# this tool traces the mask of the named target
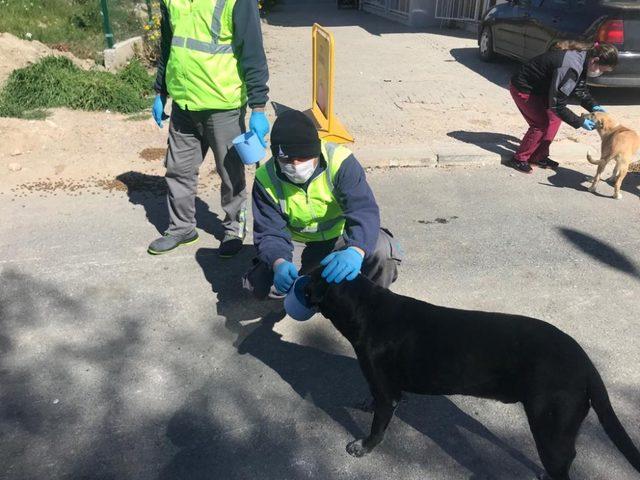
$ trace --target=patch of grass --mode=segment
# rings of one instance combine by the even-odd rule
[[[80,57],[98,59],[101,52],[106,47],[102,26],[100,4],[98,0],[0,0],[0,32],[9,32],[23,39],[32,39],[70,51]],[[108,4],[110,17],[115,40],[119,41],[142,34],[144,23],[135,17],[134,10],[137,0],[110,0]]]
[[[13,71],[0,94],[0,116],[27,118],[42,117],[41,111],[48,108],[63,107],[82,110],[109,110],[122,113],[135,113],[150,107],[151,101],[149,96],[152,92],[152,78],[138,61],[133,61],[117,74],[92,70],[86,71],[76,67],[67,57],[44,57],[34,65]]]

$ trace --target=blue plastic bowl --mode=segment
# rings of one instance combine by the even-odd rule
[[[252,165],[262,160],[266,154],[266,150],[262,145],[257,135],[252,132],[247,132],[235,138],[232,142],[242,161],[245,165]]]
[[[310,282],[311,278],[308,276],[301,276],[296,280],[286,296],[284,300],[284,305],[286,313],[292,318],[299,321],[305,321],[311,318],[318,311],[313,307],[307,305],[304,292],[304,288]]]

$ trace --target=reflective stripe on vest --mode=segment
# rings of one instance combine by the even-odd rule
[[[212,54],[225,53],[233,53],[232,45],[226,44],[209,43],[189,38],[175,36],[172,39],[172,46],[175,46]]]
[[[205,42],[195,39],[176,36],[172,37],[172,46],[176,46],[192,50],[214,54],[221,53],[232,53],[232,46],[228,44],[222,45],[218,45],[222,23],[221,17],[227,0],[218,0],[215,7],[210,25],[211,38],[211,42]]]

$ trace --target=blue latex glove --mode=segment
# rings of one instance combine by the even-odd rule
[[[264,112],[258,111],[253,111],[250,118],[249,127],[252,132],[256,134],[261,143],[263,147],[266,147],[266,143],[265,136],[269,133],[270,129],[269,122]]]
[[[590,119],[585,119],[582,126],[585,130],[592,131],[596,128],[596,122]]]
[[[286,261],[276,266],[274,272],[274,285],[279,292],[285,294],[290,290],[294,282],[299,276],[297,269],[293,263]]]
[[[155,121],[160,128],[164,127],[162,121],[169,117],[164,113],[164,109],[166,104],[166,97],[161,94],[156,95],[152,109],[152,116]]]
[[[363,261],[363,256],[356,250],[352,247],[343,250],[331,253],[321,261],[321,265],[326,266],[322,273],[322,277],[328,282],[341,283],[345,278],[349,281],[354,280],[360,272]]]
[[[592,112],[601,112],[606,113],[606,112],[605,108],[599,105],[597,105],[593,107]]]

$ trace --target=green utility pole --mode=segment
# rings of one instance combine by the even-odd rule
[[[113,48],[114,44],[114,36],[111,27],[108,10],[107,0],[100,0],[103,20],[103,28],[106,41],[108,48]]]
[[[151,22],[153,19],[152,5],[151,0],[146,0],[147,9],[149,22]]]

